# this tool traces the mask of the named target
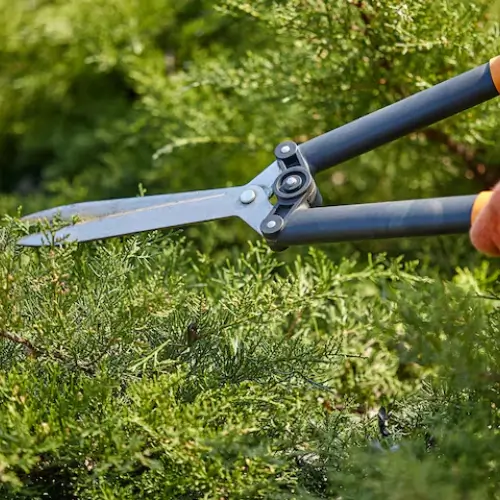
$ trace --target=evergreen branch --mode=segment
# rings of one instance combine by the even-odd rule
[[[363,1],[361,0],[354,0],[352,3],[358,10],[361,18],[366,27],[369,27],[371,23],[371,16],[368,15],[364,9],[365,6]]]
[[[38,356],[41,352],[28,340],[23,338],[16,334],[5,331],[0,330],[0,337],[20,345],[24,346],[24,347],[30,356]]]
[[[371,24],[373,17],[368,14],[365,10],[365,2],[361,0],[354,0],[352,3],[358,10],[361,19],[365,26],[364,34],[368,36],[368,31],[371,27]],[[382,59],[379,61],[379,65],[386,70],[391,70],[392,66],[388,59],[387,59],[385,55],[380,49],[378,45],[371,40],[373,48],[382,55]]]
[[[68,358],[59,353],[49,353],[37,347],[30,341],[14,333],[9,332],[0,330],[0,338],[3,338],[19,345],[23,346],[28,355],[35,358],[43,356],[56,359],[62,362],[67,362],[70,360]],[[75,361],[74,360],[74,365],[79,369],[89,375],[94,375],[94,371],[88,367],[82,366]]]
[[[422,132],[425,138],[432,142],[445,146],[449,153],[460,158],[464,163],[467,168],[465,175],[469,179],[479,178],[482,182],[483,186],[488,189],[498,180],[498,173],[500,170],[500,165],[496,164],[488,165],[479,160],[480,152],[476,149],[465,144],[456,141],[448,134],[435,128],[428,128]],[[357,8],[360,17],[366,28],[370,28],[373,16],[370,16],[365,9],[366,6],[364,0],[353,0],[352,5]],[[388,71],[392,69],[392,65],[386,57],[382,53],[376,43],[372,43],[375,50],[383,55],[379,63],[382,68]],[[401,88],[394,89],[404,98],[410,95]],[[367,29],[363,32],[367,35]]]
[[[153,156],[153,160],[156,161],[162,156],[170,154],[176,149],[195,145],[206,144],[236,144],[241,143],[241,138],[230,136],[221,136],[217,137],[211,136],[205,136],[203,137],[192,137],[173,139],[167,144],[156,150]]]

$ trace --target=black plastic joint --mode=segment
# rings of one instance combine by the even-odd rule
[[[295,142],[291,141],[284,141],[275,148],[274,153],[276,158],[278,162],[282,164],[281,166],[285,168],[290,168],[298,166],[303,166],[309,170],[309,167],[304,157],[301,152],[299,146]]]
[[[286,249],[278,244],[279,235],[286,225],[288,216],[301,207],[307,208],[322,205],[322,200],[310,170],[297,144],[292,141],[287,141],[278,145],[275,149],[275,156],[280,165],[282,171],[275,181],[273,187],[273,192],[277,198],[277,202],[270,213],[263,221],[260,228],[262,233],[272,248],[277,251]]]

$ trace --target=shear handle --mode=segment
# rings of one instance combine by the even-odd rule
[[[485,191],[475,195],[458,196],[374,203],[307,208],[301,208],[290,214],[284,227],[275,241],[277,245],[285,247],[296,245],[393,238],[467,233],[478,214],[486,205],[491,195],[491,191]]]
[[[326,169],[360,155],[424,127],[461,112],[498,96],[500,92],[500,55],[488,61],[489,62],[367,115],[301,144],[300,148],[313,174]]]

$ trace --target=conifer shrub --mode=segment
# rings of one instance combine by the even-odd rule
[[[245,253],[221,266],[179,234],[146,234],[98,243],[21,250],[14,242],[27,229],[14,219],[5,222],[0,239],[0,436],[0,489],[2,498],[158,498],[435,498],[436,492],[447,498],[483,498],[494,494],[498,479],[498,436],[499,324],[496,274],[485,265],[473,271],[462,269],[448,282],[412,263],[379,255],[356,261],[345,258],[334,262],[318,248],[286,265],[263,245],[249,244]]]
[[[500,345],[498,264],[472,252],[467,236],[291,249],[277,255],[251,237],[243,224],[222,221],[179,232],[159,232],[65,247],[21,248],[15,242],[28,230],[16,215],[58,203],[112,197],[140,194],[209,188],[245,182],[271,161],[274,146],[283,139],[305,140],[482,63],[498,53],[498,7],[485,0],[338,1],[126,0],[65,2],[0,0],[0,214],[10,213],[0,224],[0,499],[296,499],[481,499],[498,497]],[[318,178],[326,204],[461,194],[492,186],[498,175],[498,99],[339,166]]]

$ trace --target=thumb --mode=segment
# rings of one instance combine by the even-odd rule
[[[469,235],[472,245],[480,252],[490,256],[500,256],[500,181],[494,187],[489,200],[472,223]]]

